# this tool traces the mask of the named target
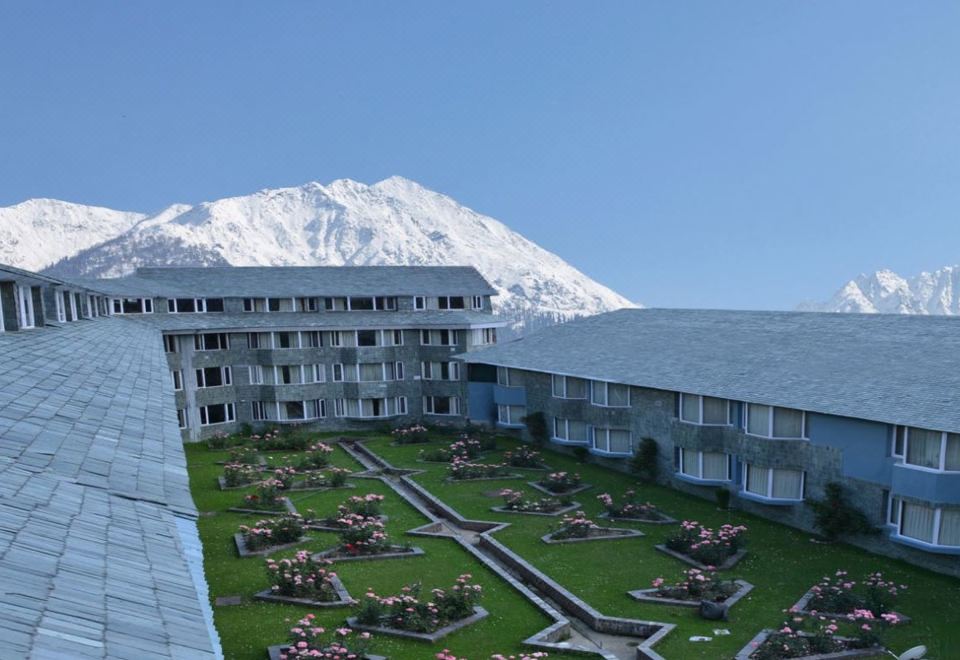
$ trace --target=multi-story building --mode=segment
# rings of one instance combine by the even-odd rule
[[[945,317],[644,309],[617,311],[549,328],[519,340],[462,356],[469,369],[470,418],[522,430],[524,416],[542,411],[555,445],[585,447],[597,460],[624,466],[644,438],[656,440],[664,482],[709,498],[718,486],[732,490],[739,507],[804,529],[812,526],[811,498],[821,498],[828,482],[843,483],[848,498],[884,531],[882,535],[857,537],[855,541],[873,550],[958,575],[960,569],[960,319]]]

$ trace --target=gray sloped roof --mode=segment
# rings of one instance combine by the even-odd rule
[[[658,389],[706,395],[884,422],[960,432],[960,319],[951,317],[664,309],[619,310],[544,329],[515,341],[461,355],[465,361],[599,379]]]
[[[173,394],[158,330],[122,319],[104,318],[15,333],[0,333],[0,487],[0,646],[12,657],[51,658],[216,658],[219,651],[211,615],[196,565],[196,512],[189,493],[184,453],[176,420]]]
[[[193,267],[139,268],[134,275],[120,278],[98,279],[72,278],[73,282],[113,295],[173,297],[289,297],[302,296],[493,295],[497,293],[475,268],[464,266],[329,266],[325,267]]]
[[[488,313],[465,311],[440,311],[430,310],[419,312],[333,312],[329,313],[287,312],[228,314],[220,313],[188,313],[178,314],[160,313],[128,316],[127,318],[159,328],[165,332],[222,331],[245,331],[253,329],[273,330],[298,329],[355,329],[374,328],[397,329],[491,327],[503,326],[507,323]]]

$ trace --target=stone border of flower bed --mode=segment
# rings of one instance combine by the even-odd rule
[[[289,648],[292,644],[287,643],[283,644],[273,645],[267,648],[267,653],[269,660],[280,660],[280,655],[283,650]],[[368,654],[358,660],[390,660],[385,656]]]
[[[308,598],[289,597],[275,594],[271,589],[258,592],[252,596],[254,600],[269,602],[324,608],[351,606],[357,602],[352,598],[339,577],[335,575],[330,578],[330,585],[336,591],[337,599],[332,601],[319,601]]]
[[[812,587],[790,608],[800,614],[811,615],[811,611],[807,607],[815,594]],[[823,612],[818,610],[816,615],[831,618],[846,620],[848,615],[839,613]],[[898,617],[901,623],[910,623],[913,619],[898,612],[891,612]]]
[[[296,483],[285,489],[284,490],[291,492],[318,492],[345,489],[353,489],[357,487],[354,483],[348,482],[340,486],[308,486],[310,487],[301,486]]]
[[[504,506],[491,507],[491,511],[502,513],[506,513],[522,515],[551,516],[559,516],[579,509],[583,506],[578,502],[574,502],[569,505],[552,512],[521,511],[510,509]]]
[[[283,496],[282,501],[286,510],[270,510],[249,508],[237,507],[228,508],[227,511],[229,512],[249,514],[260,515],[277,515],[296,514],[298,513],[294,505],[290,499]]]
[[[259,453],[258,449],[258,462],[255,466],[262,468],[268,468],[269,464],[267,458]],[[221,466],[236,462],[229,460],[222,461],[216,461],[214,464]]]
[[[239,557],[244,558],[258,556],[265,556],[283,550],[288,549],[312,540],[310,537],[304,536],[297,540],[289,543],[269,546],[260,550],[252,550],[248,549],[243,533],[234,533],[234,539]]]
[[[487,481],[492,481],[512,479],[521,479],[525,477],[525,475],[514,473],[508,473],[503,475],[488,477],[484,477],[461,479],[455,479],[452,477],[447,477],[442,481],[445,483],[463,483]]]
[[[700,607],[701,599],[691,600],[677,599],[660,597],[655,595],[659,590],[655,588],[633,590],[626,593],[636,600],[643,602],[674,606],[696,608]],[[752,584],[740,579],[733,581],[738,585],[738,589],[721,603],[726,609],[730,608],[755,588]]]
[[[573,489],[562,492],[555,492],[543,486],[539,482],[533,481],[529,481],[527,484],[539,491],[554,497],[571,496],[587,490],[594,487],[592,484],[583,484]]]
[[[305,524],[303,528],[316,531],[339,532],[344,528],[311,523],[312,524]],[[382,523],[386,523],[389,519],[390,516],[384,515],[373,516]]]
[[[703,570],[710,570],[709,567],[684,554],[672,550],[661,544],[653,546],[658,551],[673,557],[687,564]],[[742,560],[747,555],[747,548],[742,548],[719,565],[712,568],[717,571],[730,569]]]
[[[219,488],[222,491],[240,490],[241,489],[248,488],[255,485],[258,481],[254,480],[246,483],[234,486],[230,486],[226,485],[226,478],[222,475],[217,477]]]
[[[886,654],[885,648],[880,646],[873,646],[864,648],[847,650],[830,653],[809,655],[797,658],[793,660],[829,660],[845,658],[873,657]],[[751,656],[768,637],[778,631],[772,629],[763,629],[756,635],[734,656],[734,660],[750,660]],[[855,641],[850,638],[842,637],[834,638],[840,641]],[[808,636],[803,633],[799,633],[800,636]]]
[[[454,632],[478,622],[489,616],[489,612],[482,607],[476,605],[473,609],[474,614],[447,625],[431,633],[422,633],[384,626],[367,625],[359,623],[356,617],[349,617],[346,621],[347,626],[353,630],[369,632],[376,635],[390,636],[429,642],[435,642]]]
[[[314,561],[328,559],[337,562],[377,560],[388,559],[397,559],[421,556],[426,554],[423,549],[415,546],[408,548],[401,546],[393,545],[389,547],[394,550],[382,553],[359,555],[349,555],[341,556],[337,555],[338,548],[333,548],[315,553],[311,556]]]
[[[557,544],[596,541],[615,540],[646,536],[643,532],[638,530],[621,528],[599,527],[594,527],[590,531],[597,531],[606,532],[606,535],[582,537],[574,537],[563,539],[553,539],[554,532],[549,533],[541,537],[541,541],[548,544]]]
[[[632,522],[655,525],[663,525],[676,524],[678,520],[664,514],[665,519],[661,520],[651,520],[629,517],[610,516],[607,512],[602,512],[596,517],[614,522]]]

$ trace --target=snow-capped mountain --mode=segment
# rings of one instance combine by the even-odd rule
[[[75,255],[82,250],[123,233],[148,216],[142,213],[126,212],[48,199],[31,199],[13,206],[0,208],[0,262],[30,270],[37,271],[60,259]]]
[[[932,272],[923,272],[912,278],[905,278],[890,270],[881,270],[871,274],[863,274],[843,286],[828,302],[801,305],[801,309],[815,311],[873,313],[924,314],[951,315],[960,314],[960,266],[948,266]]]
[[[522,327],[635,305],[496,220],[472,211],[452,199],[397,176],[371,185],[344,179],[327,184],[309,183],[299,187],[265,190],[246,196],[222,199],[193,206],[177,205],[103,238],[95,245],[71,255],[51,251],[48,271],[59,275],[114,276],[128,273],[139,266],[188,265],[474,265],[499,291],[496,310]],[[53,264],[60,255],[68,257]],[[7,257],[17,265],[24,262]],[[29,264],[37,266],[37,256]]]

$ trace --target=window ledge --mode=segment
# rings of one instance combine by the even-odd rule
[[[568,440],[560,438],[552,437],[550,440],[552,443],[565,446],[589,446],[589,440],[578,441],[574,440]]]
[[[723,480],[717,479],[705,479],[696,477],[679,472],[675,472],[673,475],[675,479],[697,485],[712,486],[721,486],[730,484],[730,479]]]
[[[496,426],[500,428],[521,429],[526,428],[526,425],[521,423],[508,423],[497,421]]]
[[[960,546],[943,546],[900,535],[892,531],[889,537],[891,541],[904,545],[928,552],[941,554],[956,555],[960,555]]]
[[[797,437],[780,437],[766,436],[755,434],[750,433],[745,430],[744,429],[743,433],[749,437],[762,439],[764,440],[781,441],[804,442],[809,442],[809,438]]]
[[[630,452],[613,452],[594,448],[590,446],[589,453],[593,455],[601,456],[606,457],[619,458],[632,457],[634,453]]]
[[[682,424],[696,427],[719,428],[728,428],[733,427],[733,423],[702,423],[694,422],[677,418],[677,421]]]
[[[740,498],[772,506],[792,506],[804,503],[804,499],[780,498],[775,498],[758,495],[745,490],[740,490],[737,494]]]

